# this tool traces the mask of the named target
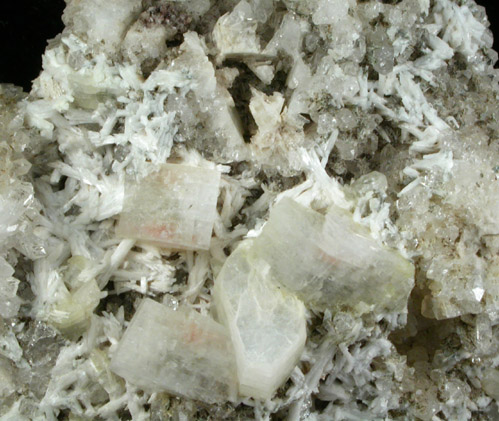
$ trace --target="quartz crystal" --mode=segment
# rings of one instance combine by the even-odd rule
[[[202,316],[192,309],[180,308],[176,311],[150,299],[144,299],[123,336],[111,361],[111,369],[116,373],[135,385],[149,391],[163,390],[175,394],[210,403],[235,400],[237,392],[237,381],[233,349],[224,327],[207,316]]]
[[[391,250],[377,243],[369,234],[368,230],[353,221],[352,216],[345,210],[332,206],[324,215],[303,206],[288,198],[283,198],[271,211],[270,216],[261,233],[255,240],[254,253],[268,264],[272,277],[305,301],[319,308],[337,309],[346,306],[362,309],[362,303],[380,309],[391,311],[402,311],[406,308],[408,296],[414,284],[414,267],[395,250]]]
[[[15,391],[15,382],[13,374],[13,370],[8,361],[10,360],[0,357],[0,398],[4,398],[11,394],[14,389]]]
[[[38,321],[32,321],[26,325],[22,332],[17,335],[18,344],[22,346],[23,365],[29,367],[28,373],[24,373],[25,378],[17,378],[19,380],[28,382],[30,391],[40,398],[44,396],[51,377],[51,371],[55,365],[61,349],[68,342],[60,336],[56,330],[44,322]],[[22,367],[17,374],[24,374]]]
[[[0,317],[6,318],[15,317],[17,314],[21,303],[19,298],[16,293],[17,293],[18,285],[19,281],[12,276],[14,274],[14,270],[5,259],[0,256]]]
[[[278,388],[289,376],[300,357],[306,340],[305,306],[292,294],[281,288],[271,280],[268,263],[251,258],[252,242],[249,240],[240,244],[226,261],[215,282],[214,296],[219,316],[223,322],[229,329],[236,356],[239,385],[239,391],[242,395],[260,399],[270,399]]]
[[[499,400],[499,369],[493,369],[489,370],[482,381],[482,384],[487,393],[492,397],[497,400]]]
[[[175,164],[164,164],[160,169],[136,183],[131,182],[126,185],[124,208],[117,229],[117,235],[124,237],[135,238],[155,243],[165,247],[180,249],[205,249],[209,248],[216,211],[216,206],[219,188],[220,173],[214,170]]]

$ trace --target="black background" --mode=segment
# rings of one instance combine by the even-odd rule
[[[48,40],[62,31],[63,27],[61,17],[65,4],[63,0],[0,0],[0,83],[11,83],[22,86],[26,92],[31,89],[31,81],[38,76],[41,69],[41,56],[45,49]],[[485,5],[495,38],[499,38],[499,26],[496,18],[499,10],[499,0],[477,0],[478,4]],[[499,47],[499,40],[496,39],[494,45],[496,52]]]

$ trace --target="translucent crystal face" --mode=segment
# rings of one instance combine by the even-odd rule
[[[165,247],[180,249],[208,249],[216,213],[216,206],[219,188],[220,175],[219,171],[174,164],[164,164],[160,170],[149,175],[137,183],[131,182],[126,185],[124,208],[116,231],[119,236],[139,239],[155,243]]]
[[[325,216],[303,206],[288,198],[283,198],[274,208],[261,234],[255,241],[254,253],[268,263],[272,277],[295,293],[306,302],[320,309],[358,306],[362,302],[380,309],[392,311],[402,311],[406,308],[408,296],[414,284],[414,266],[397,252],[380,245],[369,234],[365,228],[355,223],[349,213],[337,207],[331,207]]]
[[[101,292],[95,280],[93,279],[86,282],[78,288],[73,291],[54,305],[49,315],[49,322],[66,335],[70,337],[76,337],[83,332],[88,326],[92,313],[99,303]]]
[[[16,315],[21,303],[21,302],[17,294],[18,285],[19,281],[12,276],[14,274],[14,270],[4,258],[0,256],[0,316],[6,318],[12,317]]]
[[[175,311],[150,299],[145,299],[141,304],[120,342],[111,362],[111,370],[137,386],[149,391],[161,390],[209,403],[222,402],[235,399],[237,394],[237,382],[233,349],[224,327],[207,316],[203,316],[191,309],[183,308]]]
[[[251,258],[252,241],[242,243],[229,257],[216,280],[214,294],[218,313],[223,322],[228,326],[235,351],[240,395],[269,400],[278,388],[287,379],[302,353],[306,337],[305,307],[294,295],[279,287],[270,277],[268,264],[264,261]]]

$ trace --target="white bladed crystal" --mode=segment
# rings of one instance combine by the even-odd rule
[[[210,403],[223,402],[237,399],[237,380],[233,349],[225,328],[207,316],[202,316],[194,310],[182,308],[176,311],[150,299],[145,299],[141,304],[121,340],[111,362],[111,370],[142,389],[153,392],[161,390],[174,394]]]
[[[268,263],[251,258],[252,242],[249,240],[242,243],[228,258],[215,282],[214,295],[218,315],[229,328],[236,356],[240,394],[258,399],[270,399],[278,388],[283,384],[300,358],[306,339],[306,328],[305,309],[303,303],[270,279]]]
[[[378,244],[369,234],[366,228],[354,222],[350,214],[343,209],[332,207],[325,216],[303,206],[288,198],[284,198],[274,208],[260,236],[255,239],[254,253],[270,264],[272,276],[312,306],[322,309],[346,306],[362,308],[362,302],[380,309],[390,311],[403,311],[414,282],[414,266],[395,251]]]
[[[155,243],[165,247],[181,249],[209,249],[212,231],[216,213],[216,207],[219,189],[220,173],[215,170],[176,164],[164,164],[160,170],[149,175],[137,183],[130,183],[126,184],[124,208],[117,229],[117,234],[122,237],[139,239]]]

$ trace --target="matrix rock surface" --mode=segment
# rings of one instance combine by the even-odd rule
[[[0,416],[2,420],[309,420],[492,420],[499,416],[499,122],[497,57],[485,11],[472,0],[184,0],[66,0],[63,32],[47,44],[41,72],[28,94],[10,85],[0,85]]]

